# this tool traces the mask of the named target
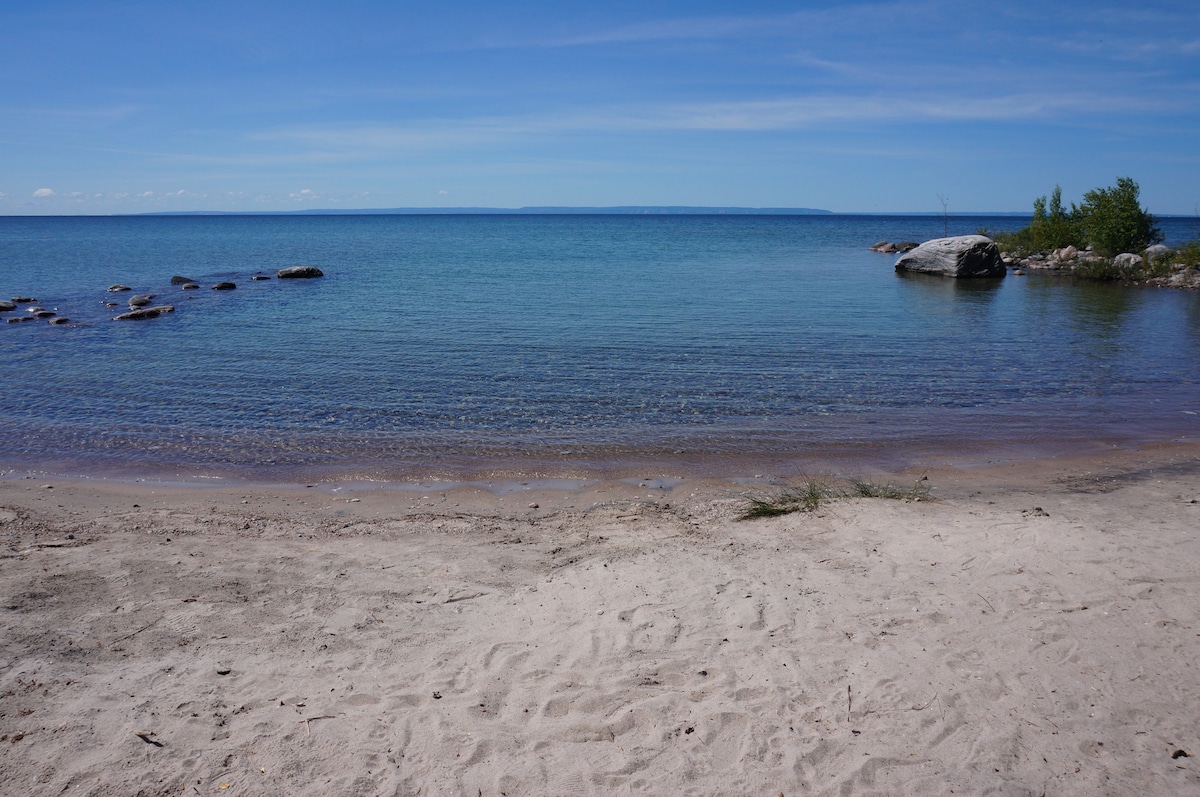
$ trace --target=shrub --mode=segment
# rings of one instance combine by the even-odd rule
[[[1083,250],[1089,244],[1099,254],[1108,258],[1124,252],[1142,252],[1147,246],[1162,241],[1162,235],[1157,226],[1157,219],[1139,206],[1139,186],[1131,178],[1118,178],[1116,186],[1088,191],[1081,206],[1071,205],[1069,212],[1062,204],[1060,187],[1056,186],[1048,201],[1045,195],[1034,200],[1033,218],[1029,226],[1012,232],[980,233],[989,236],[1004,250],[1019,257],[1035,252],[1048,252],[1071,245]]]
[[[1084,194],[1083,204],[1078,207],[1072,207],[1072,213],[1096,252],[1108,258],[1124,252],[1140,252],[1150,245],[1160,242],[1163,236],[1157,226],[1157,219],[1140,207],[1139,200],[1139,187],[1131,178],[1118,178],[1116,186],[1105,189],[1095,189]]]

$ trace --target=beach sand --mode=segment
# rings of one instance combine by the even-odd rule
[[[1200,794],[1200,446],[1175,445],[1081,457],[891,474],[898,485],[926,476],[932,501],[853,499],[774,519],[738,521],[748,488],[731,482],[607,483],[564,489],[407,491],[362,485],[197,487],[7,476],[0,487],[0,795],[184,795],[964,794],[1047,795]]]

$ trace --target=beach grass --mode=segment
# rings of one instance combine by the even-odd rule
[[[859,478],[805,477],[800,485],[784,487],[772,493],[745,496],[746,503],[738,516],[739,520],[776,517],[799,512],[811,512],[832,501],[854,498],[878,498],[909,501],[930,500],[930,488],[924,476],[911,487],[900,487],[888,482],[882,484]]]

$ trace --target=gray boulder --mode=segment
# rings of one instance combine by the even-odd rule
[[[960,278],[1003,278],[1006,271],[996,244],[988,237],[977,235],[965,235],[928,241],[900,257],[894,266],[898,272],[918,272]]]
[[[197,280],[182,276],[176,275],[171,277],[170,284],[175,285],[182,285],[190,283],[195,283]]]
[[[1156,244],[1147,248],[1145,251],[1146,256],[1151,257],[1157,257],[1171,253],[1172,250],[1168,247],[1162,244]]]
[[[11,311],[16,309],[16,303],[10,301],[6,301],[0,300],[0,312],[6,312]]]
[[[236,289],[236,284],[232,282],[224,281],[216,284],[212,286],[212,290],[232,290]]]
[[[137,295],[131,296],[128,300],[128,305],[132,308],[141,307],[150,304],[155,294],[146,294],[144,295]]]
[[[184,283],[181,287],[182,290],[195,290],[200,288],[200,285],[195,283],[190,282],[188,283]]]
[[[130,291],[133,289],[131,287],[121,284],[115,284],[107,288],[107,292],[121,292]]]
[[[1114,265],[1123,268],[1128,268],[1137,267],[1143,265],[1143,258],[1138,255],[1130,253],[1120,253],[1113,260]]]
[[[315,278],[324,276],[323,272],[319,269],[313,266],[295,266],[282,269],[277,272],[277,278],[282,279]]]

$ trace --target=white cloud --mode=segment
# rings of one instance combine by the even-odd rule
[[[155,193],[155,192],[149,190],[144,192],[139,196],[146,198],[154,197]]]
[[[32,193],[35,198],[44,198],[54,196],[55,192],[49,188],[39,188]]]

